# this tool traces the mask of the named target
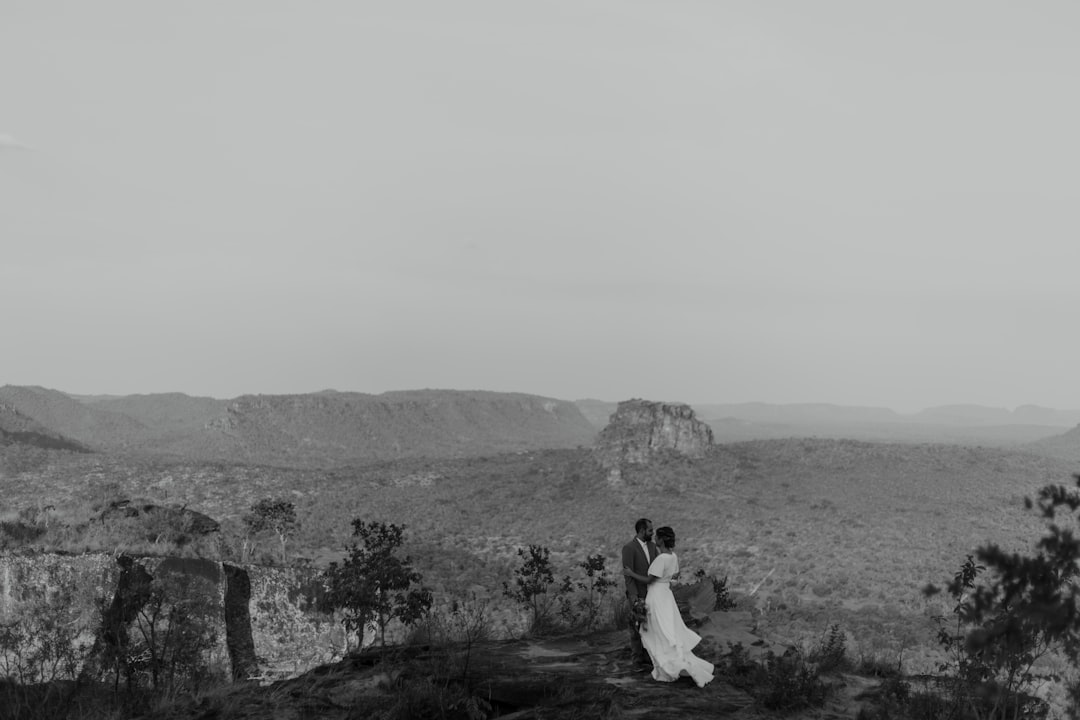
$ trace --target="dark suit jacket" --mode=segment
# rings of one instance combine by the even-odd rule
[[[631,568],[635,572],[641,575],[648,575],[648,570],[650,563],[636,537],[622,547],[622,566]],[[629,601],[633,602],[636,598],[644,598],[647,592],[648,584],[637,580],[629,576],[624,576],[626,589],[626,595]],[[655,560],[658,552],[653,542],[649,541],[647,544],[651,559]]]

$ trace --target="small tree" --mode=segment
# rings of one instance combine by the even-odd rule
[[[299,526],[297,519],[294,504],[282,498],[275,499],[263,499],[251,506],[251,512],[243,518],[251,536],[266,531],[271,531],[277,535],[280,545],[281,561],[283,565],[287,560],[286,545]]]
[[[937,640],[946,654],[947,660],[939,664],[938,670],[946,674],[948,681],[949,699],[958,715],[967,699],[972,693],[973,688],[990,677],[990,669],[978,654],[970,654],[967,650],[966,640],[971,620],[969,603],[970,593],[974,590],[978,576],[986,570],[985,566],[976,563],[973,555],[969,553],[947,588],[952,601],[951,617],[942,614],[934,618],[938,625]]]
[[[586,594],[580,605],[586,610],[586,620],[588,628],[592,628],[599,619],[604,600],[610,591],[618,586],[618,582],[610,577],[606,565],[606,558],[600,553],[588,557],[578,565],[585,571],[586,580],[582,586]]]
[[[480,599],[472,596],[464,600],[453,600],[448,612],[438,613],[434,612],[429,615],[423,629],[423,637],[430,643],[438,647],[446,647],[457,651],[451,654],[451,658],[456,658],[460,668],[460,678],[468,684],[472,679],[469,674],[470,664],[476,644],[490,638],[492,631],[488,599]]]
[[[522,559],[522,563],[515,571],[514,585],[503,582],[504,595],[514,600],[532,611],[532,629],[544,631],[550,623],[551,609],[558,598],[563,596],[570,587],[570,578],[564,578],[562,585],[556,593],[548,593],[555,581],[548,548],[530,544],[527,551],[523,548],[517,549],[517,555]]]
[[[138,610],[133,625],[135,636],[127,652],[126,661],[132,665],[132,670],[146,674],[154,690],[166,687],[196,689],[212,675],[209,658],[217,640],[215,625],[215,607],[216,587],[203,578],[169,574],[151,581],[147,601]]]
[[[74,582],[63,581],[58,594],[50,599],[44,591],[21,590],[22,598],[14,601],[7,616],[0,621],[0,717],[41,718],[62,716],[64,712],[51,701],[61,698],[46,694],[44,699],[38,691],[43,685],[48,686],[56,682],[76,679],[91,648],[84,638]]]
[[[1037,505],[1048,525],[1046,533],[1036,544],[1032,554],[1008,553],[995,544],[979,547],[974,556],[969,556],[947,589],[955,601],[956,628],[939,632],[939,640],[950,652],[959,697],[953,699],[988,718],[1014,717],[1029,700],[1036,678],[1032,670],[1035,661],[1052,649],[1060,649],[1076,670],[1080,662],[1080,589],[1076,570],[1080,561],[1080,542],[1070,528],[1062,528],[1055,520],[1059,512],[1075,513],[1080,506],[1080,492],[1057,484],[1041,488],[1035,501],[1024,499],[1028,510]],[[1073,690],[1071,713],[1075,718],[1080,695]],[[990,579],[980,584],[974,582],[985,566]],[[926,595],[937,593],[939,588],[927,586]],[[1073,476],[1080,487],[1080,475]]]
[[[362,645],[364,630],[370,623],[376,624],[381,646],[386,647],[386,629],[390,621],[394,619],[409,627],[430,611],[433,599],[430,591],[419,586],[423,577],[413,569],[411,557],[399,558],[394,554],[402,546],[404,526],[353,519],[353,536],[361,540],[346,547],[349,557],[341,563],[331,563],[325,572],[329,605],[344,612],[343,624],[348,631],[355,632]]]
[[[584,579],[572,580],[569,576],[564,577],[557,591],[562,603],[560,614],[570,624],[583,627],[587,632],[597,626],[600,621],[605,599],[611,589],[617,586],[617,582],[611,579],[606,568],[606,558],[601,554],[596,554],[588,557],[576,566],[584,572]]]

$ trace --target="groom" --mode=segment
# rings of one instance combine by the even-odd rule
[[[648,575],[648,568],[657,555],[657,549],[653,542],[653,524],[649,519],[641,518],[635,524],[635,537],[622,547],[622,565],[641,575]],[[651,662],[643,647],[637,624],[631,619],[629,630],[631,655],[634,662],[639,665],[651,667]],[[631,608],[638,599],[644,601],[647,591],[648,585],[629,576],[625,576],[626,596]]]

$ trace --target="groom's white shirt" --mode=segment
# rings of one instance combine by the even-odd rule
[[[650,555],[647,545],[648,544],[638,538],[638,541],[642,548],[649,564],[651,564],[653,559]]]

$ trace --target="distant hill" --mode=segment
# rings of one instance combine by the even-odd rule
[[[1080,425],[1064,433],[1038,440],[1032,443],[1025,448],[1031,452],[1049,457],[1076,462],[1080,462]]]
[[[693,406],[701,418],[711,425],[718,443],[799,437],[846,438],[879,442],[925,443],[930,442],[966,445],[1019,446],[1058,434],[1065,428],[1080,422],[1080,410],[1058,410],[1031,405],[1021,406],[1013,410],[976,405],[949,405],[933,407],[914,414],[902,414],[886,408],[824,404],[774,404],[753,402],[733,404],[697,404]]]
[[[0,400],[0,430],[11,433],[18,432],[50,432],[42,424],[23,414],[12,404]]]
[[[902,414],[887,408],[868,406],[846,406],[822,403],[774,404],[759,402],[729,404],[699,403],[692,405],[700,417],[707,420],[735,418],[739,420],[765,424],[840,424],[863,423],[905,423],[939,425],[961,425],[966,426],[993,425],[1006,426],[1029,425],[1071,427],[1080,423],[1080,410],[1061,410],[1031,405],[1020,406],[1015,409],[968,404],[934,406],[913,414]]]
[[[1071,427],[1080,424],[1080,410],[1061,410],[1031,405],[1022,405],[1013,410],[1014,421],[1030,424],[1067,426]]]
[[[48,466],[58,457],[65,458],[75,454],[82,454],[90,452],[84,445],[53,431],[22,413],[12,404],[0,399],[0,482],[9,476],[35,471]],[[8,495],[12,488],[5,486],[2,495]]]
[[[588,422],[597,430],[601,430],[606,427],[612,414],[616,411],[619,403],[592,399],[581,399],[573,401],[575,405]]]
[[[15,407],[0,400],[0,446],[6,447],[17,446],[24,446],[41,449],[80,452],[88,452],[85,446],[48,429],[44,426],[19,412]]]
[[[978,405],[962,404],[937,406],[925,409],[911,417],[912,420],[935,423],[970,425],[994,424],[999,425],[1010,424],[1014,422],[1012,412],[1005,407],[990,407]]]
[[[530,395],[479,391],[421,390],[389,392],[378,395],[343,393],[276,396],[254,395],[240,397],[229,404],[226,416],[211,427],[229,449],[229,456],[236,459],[311,464],[327,460],[390,459],[412,457],[465,457],[512,451],[573,447],[590,444],[597,433],[571,402]]]
[[[910,417],[910,421],[966,425],[1018,425],[1073,426],[1080,423],[1080,410],[1059,410],[1032,405],[1019,406],[1014,411],[1001,407],[990,407],[978,405],[962,405],[947,405],[928,408]]]
[[[86,405],[59,391],[35,386],[18,386],[6,385],[0,388],[0,403],[5,403],[23,416],[31,419],[52,433],[72,439],[91,448],[101,449],[127,447],[150,434],[147,427],[136,419],[126,415]]]
[[[328,391],[296,395],[248,395],[229,400],[193,397],[178,393],[146,395],[73,397],[52,389],[10,386],[0,387],[0,401],[37,431],[69,438],[92,449],[205,460],[221,460],[306,466],[409,457],[464,457],[511,451],[574,447],[591,444],[597,431],[571,402],[531,395],[477,391],[425,390],[390,392],[377,395]]]
[[[865,422],[891,422],[900,420],[902,416],[891,409],[878,407],[846,406],[821,403],[786,404],[773,404],[758,402],[731,404],[693,404],[694,409],[702,419],[709,420],[731,418],[758,423],[842,423]]]
[[[467,457],[512,451],[567,448],[591,444],[618,407],[616,402],[585,398],[572,402],[526,394],[432,389],[390,392],[377,395],[329,390],[298,395],[247,395],[227,400],[173,393],[119,396],[75,396],[44,387],[0,386],[0,431],[39,434],[19,437],[56,448],[68,443],[90,450],[183,458],[313,467],[359,461],[420,457]],[[716,443],[807,437],[912,443],[926,442],[1015,447],[1059,457],[1080,456],[1070,440],[1052,440],[1080,422],[1080,412],[1027,405],[1012,410],[976,405],[942,405],[909,415],[874,406],[846,406],[823,403],[781,404],[753,403],[691,403],[697,417],[712,427]]]
[[[193,397],[178,392],[157,394],[79,398],[80,402],[96,412],[122,415],[135,421],[140,428],[122,442],[129,447],[142,447],[153,446],[163,450],[169,449],[174,445],[184,445],[188,438],[204,433],[209,426],[226,415],[229,401],[205,397]],[[104,441],[110,444],[111,438]]]
[[[194,397],[179,393],[163,393],[159,394],[142,394],[122,396],[71,396],[94,409],[125,414],[152,427],[162,427],[187,428],[201,426],[221,415],[227,408],[230,401],[206,397]]]

